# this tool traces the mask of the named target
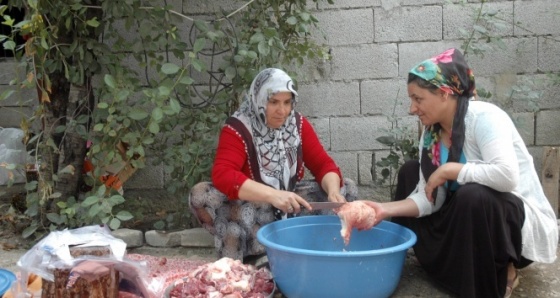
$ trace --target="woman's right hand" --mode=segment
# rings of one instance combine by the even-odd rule
[[[382,203],[377,202],[368,200],[363,200],[364,203],[371,207],[375,210],[375,218],[373,226],[375,226],[378,224],[383,220],[388,217],[387,213]]]
[[[312,210],[312,208],[307,201],[295,193],[294,192],[279,190],[275,190],[272,196],[270,203],[276,208],[281,210],[286,213],[301,213],[301,206],[308,210]]]

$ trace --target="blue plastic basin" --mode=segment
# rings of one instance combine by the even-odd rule
[[[388,297],[395,291],[400,279],[407,251],[416,241],[416,235],[410,230],[393,222],[384,221],[370,230],[362,231],[353,230],[349,245],[345,246],[340,234],[341,224],[339,218],[334,215],[297,217],[273,222],[260,228],[257,233],[257,238],[266,248],[269,265],[277,286],[284,295],[290,298],[339,297]]]

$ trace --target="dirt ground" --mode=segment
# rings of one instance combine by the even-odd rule
[[[519,272],[521,278],[519,286],[511,297],[547,298],[560,297],[560,258],[553,264],[533,264]],[[400,282],[396,290],[391,297],[393,298],[426,297],[455,297],[431,281],[423,270],[416,262],[411,251],[409,251],[403,270]],[[215,259],[214,251],[206,249],[193,249],[181,247],[177,248],[157,248],[145,246],[140,248],[130,250],[131,253],[145,254],[157,256],[165,256],[168,258],[182,258],[205,259],[211,260]],[[16,272],[19,270],[16,264],[19,259],[28,250],[22,247],[18,247],[10,250],[0,250],[0,268],[4,268]],[[0,243],[5,243],[8,239],[0,238]],[[284,297],[280,294],[275,296],[275,298]],[[556,254],[560,257],[560,248]]]

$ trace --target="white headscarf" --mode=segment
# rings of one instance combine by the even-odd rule
[[[298,131],[294,111],[297,101],[297,93],[294,88],[293,82],[290,76],[280,69],[269,68],[262,71],[255,77],[248,92],[244,95],[244,100],[240,107],[232,116],[240,120],[251,134],[257,157],[261,178],[263,182],[277,189],[288,190],[290,178],[297,174],[297,150],[301,142],[301,137]],[[277,129],[269,128],[266,122],[266,109],[269,98],[279,92],[289,92],[293,93],[292,110],[284,124]]]

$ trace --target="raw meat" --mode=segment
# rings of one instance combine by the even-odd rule
[[[344,240],[345,245],[349,245],[352,229],[355,228],[358,230],[367,230],[372,228],[375,221],[376,213],[373,208],[362,201],[354,201],[345,204],[335,210],[340,219],[342,227],[340,232],[342,237]]]
[[[200,297],[225,297],[232,298],[236,297],[245,298],[250,297],[254,298],[261,297],[263,298],[271,295],[274,288],[274,284],[272,280],[272,274],[265,268],[258,269],[254,266],[244,264],[240,261],[229,258],[222,258],[215,262],[199,266],[198,268],[191,272],[181,281],[176,284],[169,293],[169,298]]]

